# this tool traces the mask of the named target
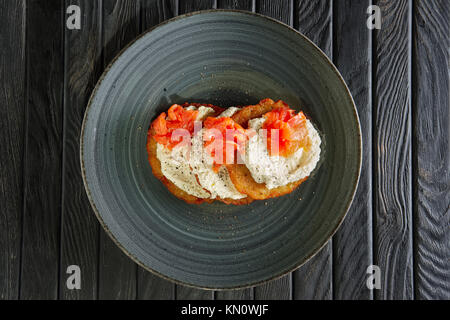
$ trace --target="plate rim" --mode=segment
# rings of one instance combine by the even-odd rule
[[[132,261],[151,273],[171,282],[176,284],[198,289],[219,291],[230,290],[239,290],[258,286],[279,279],[303,266],[322,250],[339,229],[346,217],[355,197],[358,187],[361,175],[363,142],[360,121],[356,105],[352,95],[342,75],[329,57],[311,40],[299,31],[288,25],[276,19],[258,13],[247,11],[231,9],[210,9],[186,13],[166,20],[148,29],[127,44],[123,49],[119,51],[103,71],[90,95],[84,114],[80,134],[80,166],[84,188],[90,203],[92,209],[100,224],[111,239]],[[157,271],[147,266],[138,259],[135,255],[130,252],[118,241],[104,221],[97,208],[88,185],[84,160],[84,136],[89,112],[96,94],[106,75],[119,58],[128,48],[151,32],[167,24],[196,15],[209,14],[212,13],[233,13],[237,15],[243,14],[250,16],[254,16],[265,19],[271,23],[275,23],[300,36],[312,46],[332,69],[344,87],[353,107],[353,114],[357,124],[358,148],[358,169],[351,196],[345,207],[345,212],[339,220],[323,243],[301,262],[289,269],[266,279],[241,285],[237,285],[228,287],[206,286],[198,285],[172,278]]]

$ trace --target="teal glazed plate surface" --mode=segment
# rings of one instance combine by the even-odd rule
[[[211,10],[176,17],[150,30],[124,49],[107,69],[94,90],[84,118],[81,139],[81,162],[83,178],[89,199],[100,222],[118,246],[136,262],[148,270],[178,283],[208,289],[227,289],[247,287],[280,277],[302,265],[322,248],[341,224],[351,203],[358,183],[361,161],[361,138],[358,117],[351,94],[339,73],[330,61],[312,42],[295,30],[270,18],[246,12]],[[190,205],[174,197],[153,175],[147,159],[146,143],[148,126],[158,114],[168,109],[172,103],[203,102],[225,107],[258,103],[262,98],[282,99],[295,109],[304,111],[322,133],[321,165],[310,178],[291,194],[282,197],[241,206],[226,205],[217,201],[211,204]]]

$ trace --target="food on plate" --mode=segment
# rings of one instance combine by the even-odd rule
[[[208,117],[222,117],[229,116],[238,108],[229,108],[225,110],[211,105],[185,104],[185,108],[179,105],[172,105],[167,112],[158,116],[149,129],[147,147],[150,162],[154,175],[165,184],[174,195],[189,203],[195,203],[210,202],[215,199],[232,204],[245,204],[254,200],[238,192],[231,181],[227,169],[223,166],[218,169],[213,166],[213,158],[206,153],[206,149],[202,146],[203,139],[202,135],[204,131],[200,130],[194,134],[195,121],[201,125],[203,120]],[[184,129],[185,136],[180,129]]]
[[[291,192],[307,179],[319,162],[321,150],[321,139],[317,130],[302,112],[297,113],[281,100],[276,102],[270,99],[264,99],[257,104],[244,107],[231,107],[226,109],[207,104],[189,103],[182,105],[173,104],[167,112],[161,113],[152,123],[148,132],[147,150],[153,173],[175,196],[189,203],[196,204],[218,200],[228,204],[247,204],[253,201],[281,196]]]

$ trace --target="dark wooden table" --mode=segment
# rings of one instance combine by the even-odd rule
[[[370,0],[182,0],[176,1],[134,0],[2,0],[0,5],[1,83],[0,100],[0,299],[350,299],[450,299],[450,293],[449,82],[449,40],[450,0],[374,0],[381,10],[382,24],[380,30],[369,30],[366,25]],[[155,276],[136,265],[118,249],[100,227],[91,209],[84,190],[79,168],[79,136],[83,114],[92,89],[105,67],[124,46],[148,28],[179,14],[208,8],[231,8],[253,11],[273,17],[301,31],[316,43],[335,63],[348,83],[357,105],[363,133],[363,167],[357,195],[344,224],[319,254],[298,270],[281,279],[254,288],[236,291],[205,291],[179,286]],[[67,265],[80,265],[82,279],[80,291],[66,288]],[[66,29],[67,7],[73,4],[81,7],[81,30]],[[366,285],[368,265],[378,265],[381,272],[381,289],[369,290]]]

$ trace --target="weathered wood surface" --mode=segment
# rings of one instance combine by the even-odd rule
[[[175,284],[158,276],[155,275],[139,266],[138,265],[137,274],[137,299],[144,300],[158,300],[162,299],[167,300],[175,298]],[[141,0],[141,30],[144,31],[158,24],[163,21],[171,18],[177,15],[178,6],[174,1],[168,1],[160,0],[156,1],[150,0]]]
[[[217,1],[215,0],[179,0],[178,3],[179,1],[178,10],[179,8],[178,14],[182,14],[200,10],[211,9],[215,8],[217,5]]]
[[[63,58],[63,2],[39,0],[26,1],[27,51],[27,84],[25,153],[24,158],[24,196],[20,299],[58,299],[60,236],[61,188],[63,120],[63,85],[64,81]]]
[[[217,8],[220,9],[230,9],[237,10],[252,11],[256,8],[254,8],[255,2],[251,0],[217,0]]]
[[[330,240],[322,250],[293,274],[294,286],[293,299],[332,299],[333,264],[332,257],[332,240]],[[328,0],[310,1],[300,0],[296,9],[296,19],[295,23],[299,30],[308,37],[328,55],[331,59],[333,55],[333,40],[332,1]]]
[[[73,30],[65,29],[65,50],[64,111],[63,160],[62,219],[61,228],[60,299],[96,299],[98,295],[98,264],[99,232],[100,227],[88,200],[81,177],[79,156],[81,127],[86,106],[91,93],[103,69],[101,34],[101,1],[83,0],[76,1],[66,0],[66,8],[71,4],[78,5],[85,13],[81,22],[82,30]],[[66,271],[69,265],[79,265],[82,275],[81,290],[67,290],[66,282],[68,275]]]
[[[449,29],[450,7],[449,2],[434,0],[344,0],[340,1],[324,0],[67,0],[63,1],[19,0],[0,4],[1,43],[0,146],[0,299],[322,299],[450,299],[449,130]],[[79,136],[84,111],[91,92],[104,68],[119,51],[138,35],[154,25],[180,14],[209,8],[227,8],[255,11],[280,20],[306,34],[335,62],[348,84],[357,105],[363,134],[363,168],[355,200],[343,225],[328,245],[309,262],[291,275],[255,288],[233,291],[204,291],[176,285],[148,272],[135,264],[115,246],[99,225],[90,207],[79,171]],[[380,266],[382,274],[381,290],[369,291],[365,285],[367,266],[373,263]],[[65,269],[72,264],[79,265],[82,272],[82,290],[67,290]],[[81,30],[70,30],[65,27],[66,9],[71,4],[80,5],[82,12]],[[366,28],[367,8],[371,2],[381,8],[382,30],[370,31]]]
[[[448,68],[450,42],[449,37],[450,5],[449,1],[435,1],[417,0],[414,6],[414,27],[413,60],[414,64],[413,89],[414,149],[414,200],[415,219],[414,223],[415,255],[415,291],[417,299],[450,299],[450,207],[450,156],[449,152],[450,126],[449,72]]]
[[[17,299],[19,295],[20,263],[21,255],[23,192],[23,182],[25,119],[26,85],[26,56],[25,51],[26,33],[25,12],[26,8],[25,1],[10,1],[0,7],[0,46],[2,50],[0,57],[0,82],[2,87],[0,91],[0,219],[0,299]]]
[[[358,188],[351,207],[343,223],[333,239],[333,299],[369,299],[373,298],[372,292],[366,286],[366,271],[368,266],[373,264],[372,259],[372,105],[371,98],[372,66],[371,31],[364,27],[366,22],[366,16],[360,13],[365,12],[370,3],[369,0],[345,0],[334,2],[334,34],[333,55],[334,61],[346,82],[353,96],[357,108],[361,126],[363,145],[363,156],[361,172]]]
[[[101,228],[100,237],[99,268],[99,299],[136,299],[136,294],[137,266],[122,250],[118,248],[110,237]],[[140,2],[133,0],[103,0],[103,5],[102,9],[103,15],[103,52],[104,68],[108,65],[120,51],[124,47],[131,41],[139,35],[140,29]]]
[[[374,141],[374,204],[374,263],[380,267],[382,276],[381,289],[376,291],[375,298],[380,299],[413,299],[412,250],[412,216],[411,185],[412,181],[411,134],[411,77],[410,68],[411,12],[411,1],[406,0],[392,1],[383,0],[376,3],[380,8],[383,19],[381,29],[375,33],[375,80],[373,84],[375,92],[374,107],[375,114]]]

